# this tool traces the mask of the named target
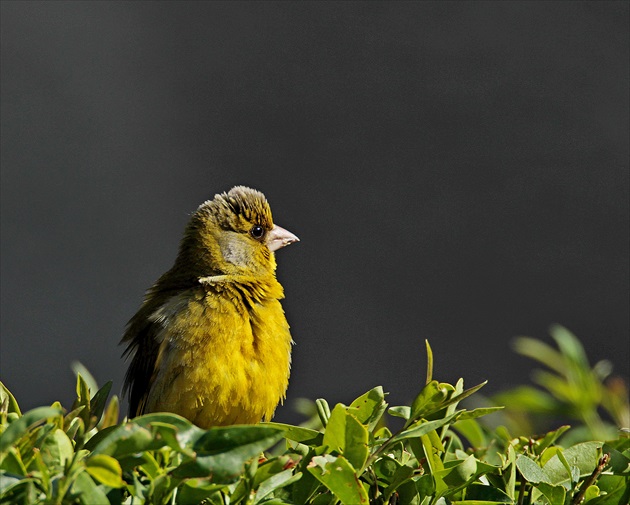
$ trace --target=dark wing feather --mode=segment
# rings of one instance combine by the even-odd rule
[[[122,396],[129,395],[129,418],[144,414],[144,406],[150,390],[159,348],[157,333],[162,328],[159,324],[149,320],[149,316],[154,310],[153,304],[147,301],[130,321],[126,332],[121,343],[128,342],[128,345],[122,356],[133,356],[125,377]]]

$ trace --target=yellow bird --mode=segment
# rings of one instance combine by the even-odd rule
[[[121,343],[128,344],[124,354],[132,356],[123,390],[129,394],[130,416],[163,411],[179,414],[201,427],[258,422],[271,419],[277,406],[285,397],[290,370],[291,337],[287,321],[279,300],[284,297],[283,290],[275,275],[275,251],[299,240],[295,235],[273,223],[270,207],[263,193],[243,186],[238,186],[202,204],[193,214],[187,225],[175,263],[147,292],[143,305],[129,322]]]

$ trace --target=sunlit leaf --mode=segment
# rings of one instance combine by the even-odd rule
[[[430,432],[430,431],[435,430],[451,422],[457,418],[460,412],[456,412],[444,418],[433,421],[421,422],[411,426],[410,428],[392,437],[392,442],[401,441],[410,438],[419,437]]]
[[[4,453],[33,426],[46,421],[47,418],[63,415],[63,411],[59,408],[47,407],[39,407],[27,412],[21,417],[10,423],[0,438],[0,453]]]
[[[352,413],[362,424],[367,425],[369,431],[373,430],[381,418],[387,407],[385,400],[385,395],[381,386],[378,386],[367,392],[356,399],[351,403],[350,408],[357,409]]]
[[[564,425],[553,431],[548,432],[543,438],[538,441],[534,448],[537,454],[541,454],[545,449],[555,443],[558,439],[563,434],[571,427],[569,425]]]
[[[529,482],[535,484],[542,482],[552,484],[551,478],[546,471],[539,466],[536,462],[527,456],[523,455],[519,455],[516,460],[516,465],[523,477]]]
[[[598,465],[602,444],[601,442],[584,442],[573,446],[563,451],[563,455],[571,468],[576,468],[579,476],[589,476]],[[550,478],[549,484],[559,485],[572,481],[572,475],[567,472],[565,466],[556,454],[544,466],[545,472]]]
[[[283,430],[286,438],[293,441],[313,445],[321,445],[323,438],[323,434],[315,430],[308,428],[286,424],[273,422],[264,423],[265,426],[272,426]]]
[[[125,483],[122,479],[122,469],[118,461],[110,456],[97,454],[87,458],[85,462],[87,472],[95,479],[99,482],[107,486],[114,488],[124,487]]]
[[[425,345],[427,356],[427,364],[425,384],[429,384],[433,378],[433,353],[428,340],[425,338]]]
[[[313,460],[314,465],[308,467],[308,471],[313,475],[325,486],[345,505],[360,505],[369,503],[368,496],[355,471],[351,464],[342,456],[337,457],[329,456],[315,456]]]
[[[180,478],[211,476],[214,482],[229,482],[242,472],[246,461],[272,446],[282,438],[283,430],[269,426],[261,425],[254,425],[250,426],[236,426],[212,428],[206,432],[193,444],[192,448],[197,454],[194,460],[184,463],[174,470],[173,475]]]
[[[410,419],[411,413],[411,408],[408,406],[393,406],[388,409],[388,413],[393,416],[402,418],[406,420]]]
[[[106,436],[99,441],[93,449],[93,454],[102,454],[111,456],[119,459],[122,457],[150,449],[155,449],[165,445],[165,442],[154,441],[153,437],[150,431],[137,425],[132,423],[128,423],[119,426],[108,432]]]
[[[81,362],[77,361],[73,361],[70,366],[75,376],[81,375],[82,379],[85,383],[88,389],[95,392],[98,391],[98,384],[94,377],[89,371]]]
[[[368,432],[366,427],[358,421],[350,411],[339,403],[332,411],[323,439],[323,445],[330,447],[330,451],[335,451],[344,456],[356,469],[362,469],[368,457]]]
[[[418,419],[426,413],[435,411],[441,406],[447,395],[447,390],[440,388],[440,384],[437,380],[432,380],[424,386],[411,405],[410,419]]]
[[[99,429],[101,430],[117,424],[119,417],[119,402],[118,398],[115,394],[109,402],[103,413],[102,419],[99,424]]]
[[[479,408],[465,411],[458,417],[458,421],[474,419],[503,410],[505,407],[499,406],[497,407],[491,407]]]
[[[20,416],[22,415],[21,411],[19,407],[18,403],[13,395],[0,380],[0,412],[5,413],[14,413]]]

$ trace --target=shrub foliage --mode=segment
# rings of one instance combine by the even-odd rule
[[[347,405],[337,404],[331,409],[323,399],[315,402],[320,429],[276,423],[200,429],[182,417],[166,413],[149,414],[119,423],[118,397],[109,398],[110,382],[97,391],[87,372],[77,373],[77,400],[68,412],[57,403],[22,413],[15,398],[3,384],[0,390],[0,504],[202,504],[215,505],[242,504],[338,504],[349,505],[372,504],[552,504],[625,505],[630,501],[630,439],[622,432],[611,440],[583,440],[571,445],[562,444],[571,430],[566,425],[539,436],[513,437],[503,425],[491,430],[479,421],[503,407],[463,408],[461,401],[475,394],[484,384],[466,389],[461,379],[455,385],[434,381],[432,352],[427,343],[428,364],[426,382],[410,406],[388,406],[382,387],[375,387]],[[558,356],[566,358],[567,349],[559,349]],[[580,361],[582,374],[589,363]],[[559,374],[556,382],[567,379]],[[574,394],[578,404],[583,398]],[[394,431],[388,425],[401,426]]]

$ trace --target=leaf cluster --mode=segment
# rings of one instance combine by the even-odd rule
[[[166,413],[149,414],[118,424],[118,399],[114,396],[107,402],[111,382],[91,395],[96,386],[85,369],[77,372],[77,400],[68,412],[56,404],[22,413],[14,396],[2,385],[0,392],[0,504],[167,504],[248,505],[309,504],[314,505],[409,504],[424,505],[508,503],[566,505],[624,505],[630,500],[630,439],[621,437],[608,442],[595,440],[562,447],[556,442],[569,428],[565,426],[541,436],[512,437],[503,426],[491,432],[478,423],[479,418],[500,411],[500,407],[462,409],[461,401],[474,395],[484,384],[465,389],[461,379],[454,385],[433,380],[433,356],[427,342],[428,361],[426,382],[410,405],[388,406],[382,387],[375,387],[347,405],[337,404],[332,409],[324,399],[315,402],[321,428],[273,423],[200,429],[182,417]],[[393,432],[388,426],[396,419],[401,427]]]
[[[547,427],[554,420],[560,419],[578,423],[564,438],[565,443],[592,440],[604,440],[617,437],[618,427],[630,427],[630,405],[627,384],[620,378],[612,375],[612,364],[607,360],[602,360],[591,367],[583,347],[578,338],[563,326],[555,325],[549,330],[557,348],[532,337],[518,337],[513,344],[516,352],[537,362],[544,367],[533,371],[532,378],[536,386],[522,385],[494,396],[493,401],[506,407],[502,421],[513,433],[524,434]]]

